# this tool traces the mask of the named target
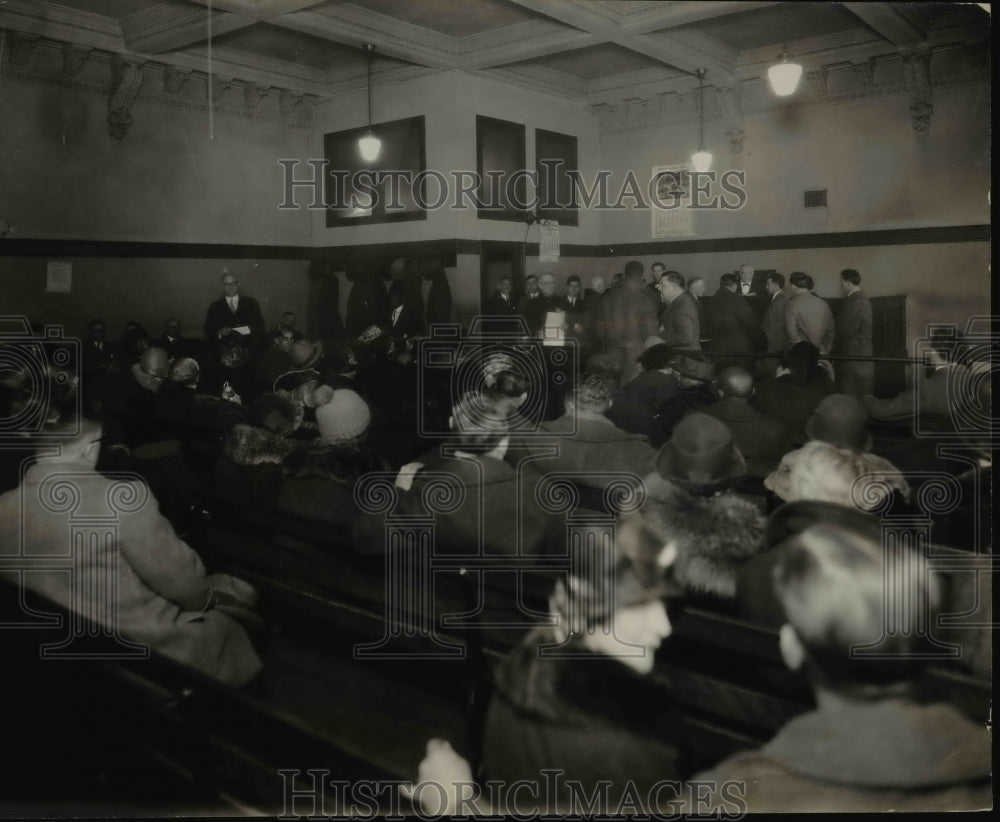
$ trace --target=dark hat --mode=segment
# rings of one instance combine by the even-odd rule
[[[672,360],[670,364],[672,369],[681,375],[688,378],[705,382],[711,381],[714,374],[714,366],[709,362],[686,355],[677,355]]]
[[[822,441],[860,453],[869,452],[872,447],[872,439],[867,426],[867,413],[857,400],[845,394],[835,394],[826,397],[820,402],[806,424],[805,430],[810,439]]]
[[[323,354],[323,344],[319,341],[313,342],[303,339],[295,342],[289,350],[289,358],[295,370],[305,370],[313,367]]]
[[[674,429],[671,440],[662,447],[657,458],[656,470],[659,475],[689,490],[710,490],[731,484],[746,474],[746,465],[742,455],[734,443],[733,435],[725,423],[705,413],[693,412],[683,418]]]
[[[353,348],[345,342],[335,342],[330,345],[329,351],[324,360],[327,373],[338,375],[348,374],[358,369],[359,363],[357,356]]]
[[[766,523],[764,535],[764,549],[771,548],[815,525],[824,524],[835,525],[862,534],[882,544],[882,523],[877,515],[860,511],[850,506],[845,506],[823,501],[805,500],[798,500],[782,505],[773,511]]]
[[[267,429],[280,436],[289,436],[297,430],[302,422],[304,414],[303,408],[294,404],[287,399],[274,393],[266,393],[257,398],[248,408],[248,417],[251,423],[259,427]]]

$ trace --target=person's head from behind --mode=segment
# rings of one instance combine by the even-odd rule
[[[943,599],[937,578],[928,572],[925,559],[905,546],[893,547],[890,562],[882,546],[871,537],[849,528],[819,523],[782,543],[782,555],[773,572],[774,590],[785,612],[786,622],[780,632],[781,653],[789,667],[805,671],[816,689],[852,698],[872,700],[899,695],[900,689],[920,671],[923,646],[921,625],[931,625]]]
[[[644,271],[643,265],[640,261],[632,260],[625,265],[624,276],[627,279],[638,279],[642,278]]]
[[[479,392],[469,392],[460,397],[453,405],[449,419],[449,427],[453,433],[453,444],[461,451],[475,455],[502,460],[506,454],[509,443],[509,423],[498,412],[493,403],[489,401]]]
[[[603,294],[606,288],[604,278],[600,276],[596,276],[592,278],[591,285],[591,290],[597,294]]]
[[[663,599],[667,593],[666,573],[676,557],[676,551],[659,503],[648,501],[640,509],[620,515],[613,528],[603,524],[595,524],[580,536],[596,551],[595,561],[588,566],[589,574],[571,574],[567,581],[559,580],[550,600],[550,608],[559,621],[558,631],[592,652],[602,654],[621,663],[636,673],[644,675],[652,672],[657,648],[672,632]]]
[[[672,369],[671,366],[674,356],[673,350],[668,344],[660,342],[650,346],[643,351],[639,356],[637,360],[643,371],[659,371],[663,373],[671,373]]]
[[[567,278],[566,285],[566,293],[567,297],[574,298],[578,297],[580,295],[581,287],[581,280],[579,276],[575,275],[571,275]]]
[[[121,344],[122,349],[126,357],[131,360],[138,360],[142,353],[150,347],[151,342],[148,333],[140,327],[127,330],[122,339]]]
[[[795,381],[803,383],[814,377],[818,373],[819,349],[809,341],[800,341],[790,347],[782,359],[781,370],[786,374],[790,375]]]
[[[721,396],[728,399],[747,400],[753,395],[754,387],[754,381],[752,375],[743,368],[735,367],[728,367],[718,374],[716,386]]]
[[[528,379],[519,370],[502,363],[500,369],[488,371],[485,375],[483,393],[486,401],[491,403],[496,414],[503,419],[508,420],[513,417],[527,399],[529,388]]]
[[[814,439],[797,450],[785,455],[777,470],[765,479],[765,485],[785,501],[809,500],[836,504],[864,511],[875,511],[881,508],[893,491],[893,483],[872,473],[870,465],[863,454]]]
[[[73,411],[68,410],[45,425],[46,440],[39,443],[39,449],[44,451],[53,445],[59,445],[58,455],[46,456],[46,460],[78,466],[85,470],[95,470],[99,459],[103,430],[100,421],[86,414],[79,416]]]
[[[840,282],[842,294],[848,295],[861,286],[861,277],[858,271],[853,269],[845,269],[840,272]]]
[[[179,338],[181,329],[179,321],[175,318],[169,318],[165,324],[164,331],[165,336],[171,338]]]
[[[603,415],[611,406],[612,393],[614,385],[611,379],[605,376],[590,374],[581,379],[567,394],[565,402],[567,413],[584,413],[592,415]]]
[[[803,272],[794,272],[788,276],[790,285],[798,293],[811,292],[814,287],[813,279],[807,274]]]
[[[544,273],[538,277],[538,287],[541,294],[546,297],[551,297],[554,293],[556,282],[555,276],[550,273]]]
[[[697,276],[690,279],[687,287],[690,294],[699,299],[705,296],[706,290],[706,285],[705,281],[702,277]]]
[[[767,276],[765,288],[770,296],[784,291],[785,284],[785,280],[783,275],[775,271]]]
[[[739,279],[735,273],[726,273],[720,276],[720,290],[725,289],[734,292],[736,291],[739,283]]]
[[[685,288],[685,281],[683,276],[679,272],[673,271],[666,271],[659,279],[658,284],[658,288],[663,301],[669,303],[682,293]]]
[[[539,292],[539,281],[537,275],[528,275],[525,280],[526,292],[528,296],[536,296]]]
[[[106,326],[102,318],[94,318],[88,322],[88,334],[91,340],[98,342],[104,342],[106,331]]]
[[[512,288],[512,281],[511,276],[501,276],[498,282],[498,291],[505,296],[509,296]]]

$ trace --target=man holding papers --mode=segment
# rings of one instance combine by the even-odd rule
[[[265,325],[259,304],[253,298],[239,294],[239,280],[225,268],[221,279],[224,297],[211,303],[208,310],[204,327],[205,340],[214,347],[222,338],[233,334],[242,335],[244,345],[252,352],[265,331]]]

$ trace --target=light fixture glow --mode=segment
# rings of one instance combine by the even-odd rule
[[[782,55],[782,62],[771,66],[768,71],[769,82],[774,93],[778,96],[790,96],[796,91],[803,71],[802,66],[796,63],[789,63],[786,55]]]
[[[381,140],[375,136],[372,132],[370,132],[359,139],[358,144],[360,153],[363,160],[367,162],[373,162],[377,160],[381,149]]]
[[[372,126],[372,67],[375,44],[366,44],[367,62],[367,91],[368,113],[368,132],[358,140],[358,144],[360,153],[363,160],[368,163],[372,163],[377,160],[381,149],[381,140],[375,136]]]
[[[712,154],[705,149],[704,144],[704,136],[703,83],[706,70],[702,69],[698,71],[699,83],[699,123],[700,127],[699,144],[699,150],[692,155],[691,161],[693,168],[696,172],[707,172],[711,166],[713,158]]]

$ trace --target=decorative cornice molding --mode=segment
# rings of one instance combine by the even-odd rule
[[[933,104],[932,84],[930,74],[930,53],[912,53],[903,55],[903,67],[907,91],[910,95],[911,103],[910,109],[913,128],[916,133],[925,135],[929,130],[934,109]]]
[[[923,73],[924,65],[917,59],[909,70],[913,76],[908,81],[866,82],[867,69],[858,70],[854,64],[830,67],[829,74],[849,71],[854,81],[853,87],[841,90],[821,92],[815,87],[791,100],[780,100],[769,95],[761,97],[754,95],[758,102],[750,103],[746,92],[751,87],[762,85],[764,80],[743,82],[740,109],[743,117],[758,115],[779,110],[850,104],[906,94],[910,95],[915,128],[928,121],[933,109],[931,89],[978,84],[989,85],[989,72],[968,70],[934,76]],[[598,116],[599,135],[603,137],[688,127],[697,122],[697,110],[683,105],[684,94],[658,94],[659,106],[640,107],[633,101],[629,106],[623,102],[590,105],[589,109]],[[706,122],[717,121],[724,115],[728,130],[734,128],[736,112],[722,109],[716,114],[706,107]],[[719,93],[720,106],[726,105],[727,96]]]
[[[187,81],[207,82],[207,75],[171,66],[161,66],[146,62],[143,73],[148,77],[151,72],[162,71],[164,92],[151,91],[149,87],[156,84],[146,83],[146,90],[138,89],[132,103],[162,106],[195,112],[207,112],[209,107],[204,93],[198,100],[178,94]],[[28,85],[46,85],[93,95],[108,99],[114,90],[110,78],[111,55],[96,51],[91,54],[92,62],[109,64],[108,81],[103,81],[43,72],[30,67],[12,67],[5,57],[2,67],[4,81]],[[312,131],[314,119],[313,107],[319,98],[306,95],[302,101],[309,104],[298,106],[291,116],[265,113],[261,108],[250,109],[218,104],[214,107],[215,114],[255,124],[281,127],[291,131]],[[42,42],[39,47],[57,47],[54,43]]]
[[[133,120],[131,110],[142,83],[144,60],[132,58],[116,54],[111,61],[111,92],[108,104],[108,119],[109,133],[112,139],[123,140]]]
[[[63,43],[62,48],[63,63],[62,66],[62,73],[64,76],[71,77],[77,76],[81,71],[90,55],[92,48],[69,43]]]

